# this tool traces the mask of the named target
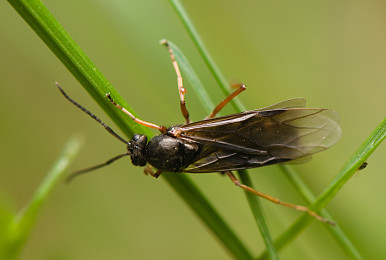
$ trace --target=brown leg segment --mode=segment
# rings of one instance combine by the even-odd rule
[[[179,67],[174,55],[173,51],[166,40],[165,40],[161,42],[161,43],[168,48],[168,49],[173,66],[177,75],[178,91],[179,91],[180,99],[180,106],[183,117],[184,116],[186,123],[187,124],[191,122],[190,119],[189,113],[186,107],[185,100],[184,98],[187,91],[186,90],[183,86],[183,81]]]
[[[161,170],[157,170],[157,171],[155,174],[151,165],[147,164],[144,169],[144,174],[146,175],[150,174],[153,177],[158,178],[162,173],[162,171]]]
[[[215,117],[217,113],[221,111],[222,108],[234,98],[238,95],[245,90],[246,90],[246,86],[243,84],[241,84],[237,89],[222,101],[216,106],[209,116],[206,117],[206,119]]]
[[[130,116],[131,119],[137,123],[138,123],[146,127],[153,128],[158,130],[162,133],[165,133],[167,129],[166,128],[165,126],[159,126],[155,124],[148,122],[142,120],[137,118],[127,110],[115,102],[110,95],[110,93],[107,93],[106,96],[111,102],[114,105],[119,109],[129,116]]]
[[[236,186],[238,186],[244,190],[258,196],[268,200],[276,204],[277,204],[291,208],[295,209],[296,210],[305,212],[316,219],[322,222],[327,223],[331,225],[335,225],[335,223],[322,217],[316,213],[317,212],[312,211],[306,207],[294,204],[283,202],[276,198],[266,194],[258,191],[250,187],[243,184],[236,178],[232,172],[225,172],[228,176]]]

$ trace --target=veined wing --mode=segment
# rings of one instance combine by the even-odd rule
[[[268,108],[274,107],[278,109],[258,109],[221,117],[209,119],[181,126],[179,130],[179,137],[185,140],[202,144],[203,148],[201,153],[197,160],[185,169],[186,172],[208,172],[234,170],[257,167],[283,162],[300,158],[322,151],[333,145],[339,139],[341,130],[338,124],[339,117],[335,111],[327,109],[298,108],[300,98],[279,103]],[[280,104],[287,107],[281,108]]]
[[[306,104],[306,100],[303,98],[294,98],[279,102],[269,106],[253,110],[253,111],[270,110],[277,109],[296,108],[304,108]]]

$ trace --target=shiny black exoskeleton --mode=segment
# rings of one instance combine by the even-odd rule
[[[185,141],[172,136],[170,136],[166,133],[154,137],[147,143],[147,136],[140,134],[135,134],[128,145],[128,150],[133,164],[137,166],[144,166],[148,163],[158,169],[158,170],[170,172],[181,172],[196,160],[201,150],[201,145]]]

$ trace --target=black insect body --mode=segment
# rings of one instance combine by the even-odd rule
[[[206,119],[196,122],[190,122],[189,114],[186,108],[184,97],[186,92],[182,84],[182,78],[171,48],[170,53],[177,76],[181,110],[186,121],[185,125],[175,126],[168,129],[136,118],[128,111],[116,103],[109,94],[106,95],[114,105],[128,115],[136,122],[145,126],[159,130],[161,134],[148,140],[145,135],[135,134],[131,141],[127,142],[93,114],[70,98],[57,83],[58,88],[67,99],[97,121],[111,134],[119,140],[127,145],[127,152],[117,156],[102,164],[76,172],[69,176],[69,180],[79,175],[99,168],[109,164],[120,158],[129,155],[133,164],[137,166],[145,166],[145,173],[157,177],[163,172],[184,172],[195,173],[224,172],[238,186],[247,191],[276,203],[302,211],[306,212],[320,221],[333,224],[316,213],[303,206],[282,202],[275,198],[255,190],[240,183],[231,171],[263,166],[301,159],[326,149],[333,145],[340,138],[340,130],[337,113],[333,110],[316,108],[305,108],[305,100],[301,98],[292,99],[275,104],[268,107],[220,117],[214,117],[228,102],[240,93],[246,89],[242,84],[238,89],[220,103]],[[152,167],[158,171],[154,173]]]
[[[135,135],[129,147],[138,147],[129,149],[131,156],[134,165],[144,166],[145,161],[159,170],[170,172],[183,172],[200,173],[222,171],[231,171],[241,169],[251,168],[284,162],[304,157],[326,149],[334,143],[339,136],[337,130],[337,114],[331,110],[321,109],[298,109],[287,106],[304,103],[304,99],[293,99],[273,105],[288,108],[273,109],[269,107],[263,110],[254,110],[228,116],[209,119],[170,128],[165,133],[151,139],[146,146],[145,135]],[[307,121],[313,125],[306,126]],[[140,157],[141,164],[136,163]],[[139,145],[137,140],[142,140]],[[298,125],[303,125],[300,129]]]
[[[129,145],[129,151],[131,158],[133,164],[139,166],[145,166],[146,162],[161,171],[174,172],[182,172],[187,167],[195,161],[198,157],[202,148],[202,145],[196,143],[188,142],[172,136],[170,136],[168,132],[154,137],[146,144],[147,137],[144,135],[135,134]]]

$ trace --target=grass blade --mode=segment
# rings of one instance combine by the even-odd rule
[[[386,117],[376,128],[373,132],[364,142],[347,162],[336,177],[313,203],[310,208],[316,211],[319,211],[327,205],[348,180],[357,172],[359,168],[370,156],[386,137]],[[276,240],[275,245],[280,249],[294,239],[306,226],[310,222],[310,218],[307,215],[303,214],[293,225]],[[346,237],[342,235],[343,231],[337,226],[329,228],[333,233],[347,253],[349,255],[354,259],[363,259],[359,253]],[[265,259],[268,252],[264,252],[258,259]],[[328,217],[326,211],[322,211],[322,217]]]
[[[191,37],[201,55],[201,56],[219,85],[225,96],[229,95],[229,86],[228,82],[222,74],[206,49],[200,36],[180,1],[178,0],[170,0],[171,5],[172,5],[184,26]],[[236,111],[241,110],[245,110],[245,107],[237,99],[233,99],[230,103]]]
[[[192,207],[192,208],[206,224],[223,244],[229,252],[231,252],[236,259],[253,259],[252,255],[249,252],[244,245],[223,219],[208,202],[198,189],[194,189],[189,186],[191,185],[195,185],[190,182],[181,182],[179,178],[170,178],[170,182],[174,184],[175,190],[178,193],[185,196],[180,196]],[[189,196],[186,196],[186,192],[190,192]],[[166,178],[169,178],[169,174]]]
[[[215,64],[209,53],[206,49],[200,36],[182,5],[179,0],[170,0],[171,3],[191,37],[196,46],[207,65],[220,86],[220,87],[226,96],[228,94],[227,87],[227,82],[221,72]],[[358,250],[354,247],[348,238],[341,229],[337,228],[332,229],[326,225],[333,234],[336,239],[345,250],[348,255],[361,257]],[[308,200],[304,194],[312,194],[311,190],[302,182],[300,177],[295,171],[292,167],[287,166],[286,165],[287,169],[291,168],[292,174],[290,178],[292,179],[291,183],[295,186],[295,188],[306,200],[310,204],[313,202],[312,197],[314,196],[308,196]],[[232,103],[232,104],[236,111],[239,112],[245,110],[244,106],[240,102]],[[326,213],[325,217],[330,215]],[[283,172],[285,172],[284,168],[282,167]],[[270,253],[270,257],[272,257],[271,252]],[[272,242],[268,240],[266,241]]]
[[[279,259],[276,247],[265,220],[259,198],[251,193],[245,192],[248,202],[252,212],[255,217],[255,220],[261,234],[264,239],[264,242],[270,259]],[[238,173],[240,180],[246,185],[250,187],[254,187],[253,186],[252,182],[246,170],[239,170]]]
[[[77,137],[73,137],[68,141],[61,154],[38,188],[28,204],[14,219],[10,224],[9,231],[7,234],[8,238],[8,245],[3,259],[17,259],[17,258],[31,231],[41,210],[43,205],[49,198],[55,188],[63,178],[65,171],[74,159],[78,152],[81,145],[81,140]]]
[[[84,88],[121,129],[125,133],[130,136],[137,132],[144,132],[151,135],[151,131],[142,128],[130,119],[123,116],[121,112],[114,108],[109,101],[105,98],[105,94],[110,92],[116,101],[132,113],[136,115],[127,103],[112,86],[110,82],[105,77],[96,67],[60,24],[43,4],[40,0],[10,0],[8,1],[19,14],[66,67],[81,84]]]
[[[136,116],[136,114],[105,77],[96,67],[49,11],[40,0],[10,0],[8,1],[43,41],[81,84],[86,90],[128,137],[130,137],[135,133],[143,133],[150,137],[154,134],[148,129],[141,126],[125,116],[117,109],[105,98],[105,94],[110,92],[116,102],[124,107]],[[220,241],[226,242],[227,249],[238,259],[251,259],[252,257],[248,252],[241,244],[226,225],[215,225],[212,223],[225,223],[215,210],[192,183],[186,175],[174,175],[162,174],[163,177],[189,205],[202,220],[213,232],[219,236]],[[226,239],[220,236],[229,234]],[[240,244],[237,248],[233,246]]]
[[[207,110],[208,114],[212,111],[214,107],[214,103],[207,93],[197,75],[197,74],[191,66],[184,55],[174,43],[167,41],[167,45],[173,50],[175,57],[180,66],[182,71],[187,75],[187,79],[191,82],[193,88],[201,98],[202,106]],[[264,217],[262,211],[260,203],[258,197],[249,193],[250,192],[245,192],[249,204],[252,212],[255,218],[255,220],[264,239],[266,246],[269,250],[271,259],[278,259],[274,244],[267,225]],[[239,176],[243,183],[251,187],[252,187],[252,183],[249,178],[246,169],[242,171],[238,171]],[[165,39],[161,43],[165,44]]]

